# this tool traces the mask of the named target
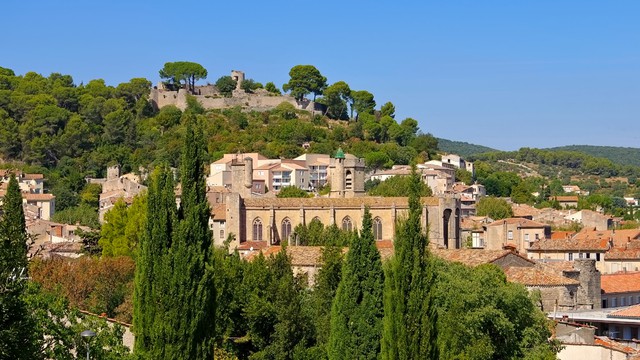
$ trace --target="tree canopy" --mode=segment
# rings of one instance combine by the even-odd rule
[[[192,92],[195,90],[195,81],[206,78],[208,74],[206,69],[201,65],[195,62],[179,61],[177,62],[169,62],[165,63],[163,68],[159,72],[160,78],[167,79],[172,84],[178,85],[184,82],[185,87]]]
[[[297,100],[302,100],[307,94],[312,93],[314,94],[314,100],[317,95],[321,95],[327,86],[326,79],[314,65],[296,65],[290,70],[289,74],[290,78],[289,82],[283,85],[283,90],[286,92],[290,91],[291,95]]]

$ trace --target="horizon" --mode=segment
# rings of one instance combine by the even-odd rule
[[[232,69],[244,71],[247,77],[262,83],[273,81],[279,88],[287,81],[290,68],[299,64],[315,65],[331,84],[344,79],[353,90],[367,90],[374,94],[378,108],[389,100],[396,106],[396,121],[409,117],[417,119],[421,130],[433,136],[508,151],[523,147],[548,148],[578,144],[637,148],[640,140],[640,48],[630,45],[639,41],[640,27],[635,15],[640,13],[640,3],[630,0],[609,3],[571,1],[560,4],[549,1],[521,4],[493,1],[478,3],[467,1],[445,4],[403,2],[392,4],[324,2],[322,7],[291,6],[283,2],[270,3],[252,2],[240,8],[231,4],[198,4],[192,1],[181,4],[184,14],[201,14],[193,21],[169,22],[166,8],[175,11],[176,4],[165,2],[148,4],[119,1],[97,4],[74,1],[58,4],[41,1],[6,4],[5,30],[0,38],[7,49],[0,63],[20,75],[33,71],[46,76],[53,72],[71,75],[77,84],[100,78],[113,87],[134,77],[145,77],[155,85],[160,81],[158,73],[165,62],[186,60],[200,63],[210,72],[203,84],[229,74]],[[171,19],[182,19],[171,12]]]

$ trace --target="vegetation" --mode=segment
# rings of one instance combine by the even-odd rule
[[[230,76],[222,76],[215,83],[216,87],[221,94],[227,97],[230,97],[234,89],[235,91],[237,84],[237,82]]]
[[[513,217],[513,211],[511,206],[505,199],[490,196],[488,197],[484,197],[479,200],[477,204],[476,213],[479,216],[487,216],[494,220],[498,220]]]
[[[405,197],[410,191],[412,184],[412,178],[409,176],[395,176],[383,181],[372,181],[365,186],[368,188],[368,194],[371,196],[396,197]],[[418,185],[419,197],[427,197],[432,195],[432,189],[425,183],[421,181]]]
[[[301,100],[308,94],[313,93],[314,102],[317,95],[321,95],[327,86],[326,81],[327,81],[326,77],[322,76],[318,69],[311,65],[296,65],[290,70],[289,74],[290,78],[289,82],[283,85],[283,90],[290,93],[296,100]]]
[[[159,72],[161,78],[166,79],[173,85],[178,85],[184,82],[185,88],[192,92],[195,90],[195,82],[200,79],[206,79],[208,74],[206,69],[202,65],[192,62],[180,61],[178,62],[169,62],[165,63],[163,68]]]
[[[547,149],[553,151],[562,151],[577,152],[589,155],[598,158],[605,158],[610,160],[615,163],[622,165],[627,165],[640,166],[640,148],[619,147],[607,146],[577,145],[556,147]]]
[[[310,196],[310,194],[306,191],[299,188],[295,186],[286,186],[288,187],[283,187],[278,193],[275,197],[282,198],[306,198]]]
[[[422,230],[420,223],[421,216],[420,191],[421,179],[414,167],[410,176],[409,201],[409,213],[407,218],[397,226],[394,242],[395,254],[385,266],[384,301],[384,313],[381,351],[383,359],[439,359],[437,342],[438,338],[437,320],[438,314],[435,305],[435,286],[436,276],[428,248],[428,238]]]
[[[465,158],[476,155],[488,152],[494,152],[498,150],[484,146],[480,145],[472,144],[466,142],[449,140],[441,138],[438,138],[439,149],[444,152],[448,153],[457,154]]]

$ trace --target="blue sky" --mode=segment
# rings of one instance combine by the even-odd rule
[[[22,74],[31,70],[46,75],[55,72],[72,75],[77,84],[101,77],[112,86],[138,76],[158,83],[158,71],[166,61],[197,61],[208,69],[210,83],[234,69],[243,70],[248,77],[264,83],[273,80],[278,86],[288,81],[288,70],[298,64],[313,64],[333,83],[344,79],[353,89],[372,91],[379,106],[388,101],[395,103],[398,121],[409,116],[418,120],[422,130],[439,137],[479,144],[505,150],[578,144],[640,147],[640,0],[592,1],[548,0],[524,1],[325,1],[319,2],[259,1],[19,1],[9,0],[3,7],[0,64]]]

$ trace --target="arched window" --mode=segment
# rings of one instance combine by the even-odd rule
[[[351,231],[353,230],[353,225],[351,220],[349,216],[346,216],[342,221],[342,230]]]
[[[376,217],[373,221],[373,230],[374,240],[382,240],[382,223],[380,218],[378,217]]]
[[[316,216],[310,221],[315,222],[313,221],[317,222],[322,223],[319,217],[317,216]]]
[[[262,241],[263,237],[262,236],[263,226],[261,221],[260,218],[256,218],[253,222],[253,240],[256,241]]]
[[[353,176],[351,171],[349,170],[347,170],[345,176],[345,189],[350,190],[352,189],[353,181]]]
[[[282,221],[281,226],[281,240],[289,240],[289,238],[291,234],[291,224],[290,219],[286,218]]]

